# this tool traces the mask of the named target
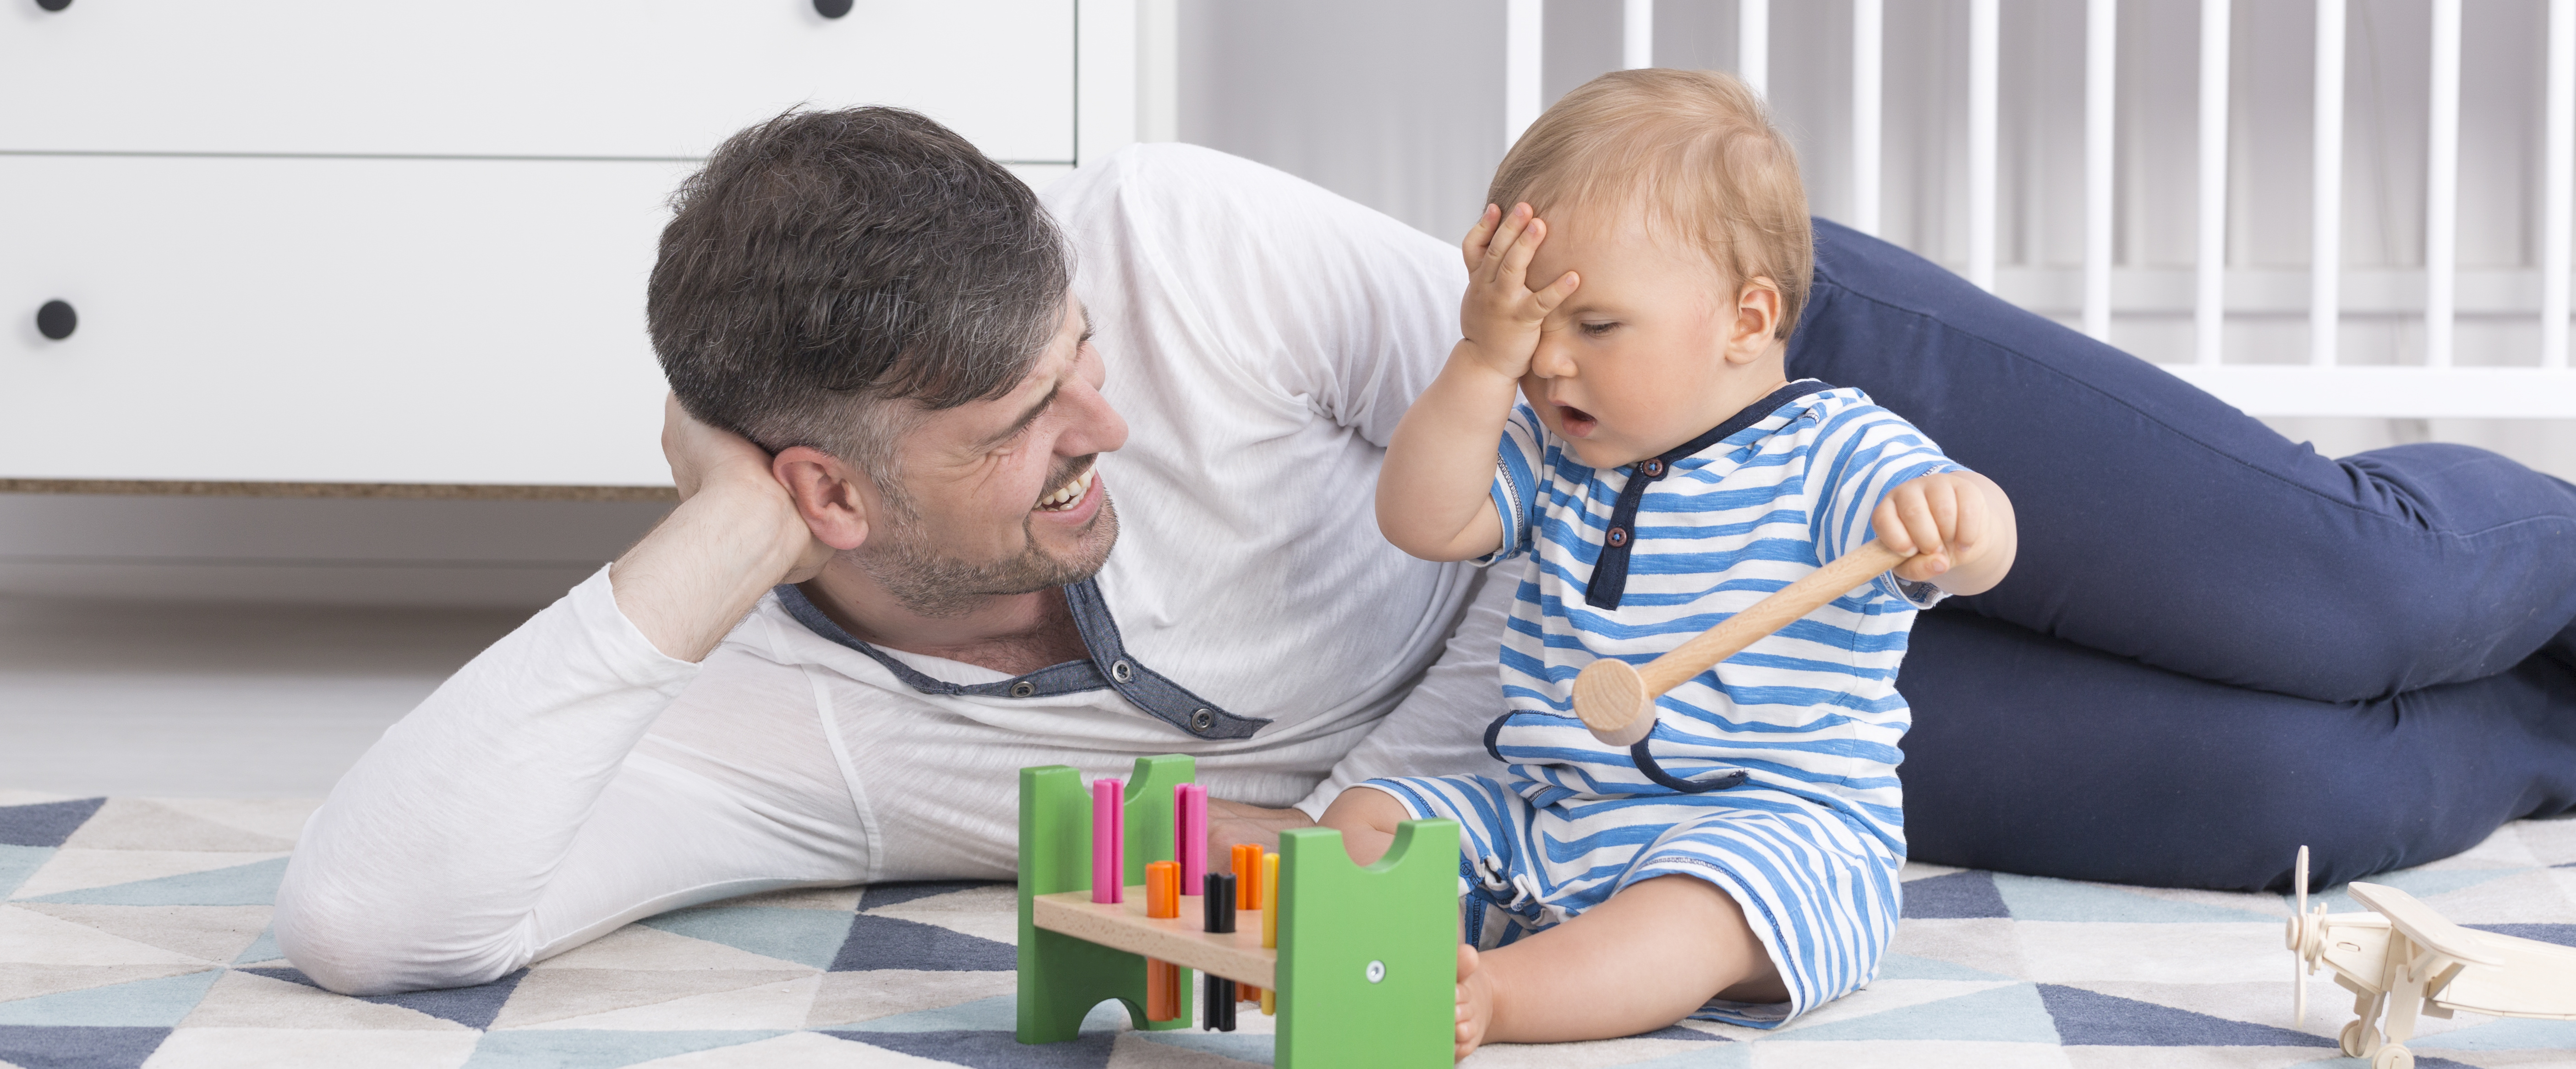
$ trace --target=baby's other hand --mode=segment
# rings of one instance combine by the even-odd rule
[[[1925,583],[1978,559],[1991,526],[1988,502],[1979,481],[1958,472],[1928,474],[1893,488],[1873,512],[1872,523],[1880,542],[1897,552],[1918,554],[1892,570],[1900,579]]]
[[[1489,204],[1461,246],[1470,277],[1460,316],[1465,348],[1480,365],[1515,380],[1527,373],[1546,316],[1576,290],[1580,280],[1572,270],[1535,292],[1526,285],[1528,267],[1546,233],[1546,225],[1525,202],[1507,213]]]

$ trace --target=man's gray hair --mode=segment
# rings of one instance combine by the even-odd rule
[[[1026,376],[1060,324],[1071,269],[1061,235],[1028,186],[950,130],[914,111],[866,106],[837,111],[792,111],[733,135],[679,188],[648,287],[648,326],[667,379],[684,409],[713,426],[739,433],[773,452],[802,444],[855,463],[903,508],[894,466],[896,442],[919,414],[1004,395]]]

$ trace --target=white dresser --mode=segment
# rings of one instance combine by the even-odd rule
[[[668,485],[656,442],[663,385],[644,331],[643,292],[670,191],[723,136],[795,105],[902,104],[947,123],[1036,185],[1135,137],[1135,3],[1100,0],[451,0],[427,5],[286,0],[74,0],[56,12],[33,0],[0,1],[0,318],[0,480],[597,487]]]

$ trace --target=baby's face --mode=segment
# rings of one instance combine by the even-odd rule
[[[1550,227],[1526,277],[1537,287],[1575,270],[1581,285],[1547,319],[1522,390],[1546,424],[1586,466],[1611,469],[1661,454],[1708,430],[1779,385],[1778,362],[1731,363],[1724,358],[1730,341],[1745,333],[1734,290],[1701,251],[1649,231],[1635,212],[1562,211],[1542,214]],[[1770,339],[1753,333],[1737,343],[1767,351]]]

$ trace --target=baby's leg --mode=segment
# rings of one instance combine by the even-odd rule
[[[1627,1036],[1668,1026],[1689,1016],[1714,997],[1749,1003],[1784,1002],[1790,994],[1734,898],[1708,881],[1682,876],[1660,876],[1635,883],[1566,922],[1480,955],[1469,949],[1461,953],[1458,1040],[1460,1058],[1484,1042],[1555,1042]]]

